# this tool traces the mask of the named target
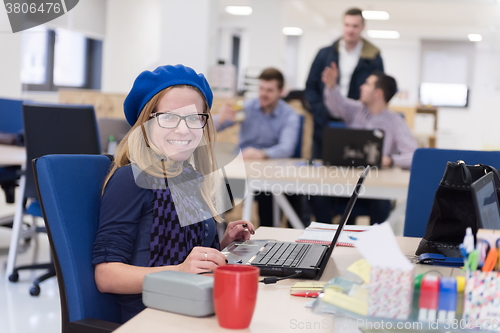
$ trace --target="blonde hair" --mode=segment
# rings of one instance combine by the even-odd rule
[[[118,168],[131,164],[135,164],[142,170],[155,177],[165,178],[178,176],[183,171],[183,163],[170,159],[159,149],[155,146],[149,138],[149,129],[144,124],[148,122],[151,114],[155,112],[160,101],[167,92],[174,88],[187,88],[195,90],[202,98],[204,102],[203,113],[210,114],[210,109],[202,93],[196,87],[188,85],[177,85],[168,87],[157,94],[145,105],[136,122],[132,127],[116,149],[113,163],[111,169],[106,178],[103,187],[103,192],[109,180]],[[225,187],[214,157],[211,143],[215,141],[216,130],[212,119],[210,116],[203,130],[202,140],[187,162],[193,163],[195,169],[205,177],[201,185],[201,193],[204,200],[217,222],[223,221],[218,212],[221,198],[221,190]]]

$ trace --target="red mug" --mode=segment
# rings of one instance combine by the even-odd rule
[[[216,315],[220,326],[224,328],[235,329],[243,329],[249,327],[253,314],[256,302],[259,276],[260,271],[258,267],[246,265],[225,265],[215,269],[214,274],[214,285],[213,289],[214,295],[214,306]]]

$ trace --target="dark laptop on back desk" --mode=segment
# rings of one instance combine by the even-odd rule
[[[222,250],[230,264],[238,263],[256,266],[260,268],[260,275],[283,276],[297,275],[293,277],[311,279],[316,278],[320,278],[326,266],[328,261],[347,220],[351,213],[358,196],[361,186],[371,167],[367,166],[360,177],[351,196],[335,234],[330,245],[262,240],[235,241]]]
[[[478,228],[500,230],[500,208],[497,196],[496,188],[494,180],[495,176],[491,171],[470,185],[471,187],[473,197],[473,201],[478,222]]]
[[[370,130],[357,129],[337,128],[326,127],[323,131],[323,145],[322,158],[324,165],[341,166],[351,166],[356,167],[369,165],[373,167],[380,167],[381,163],[383,142],[384,138],[384,131],[378,129]]]

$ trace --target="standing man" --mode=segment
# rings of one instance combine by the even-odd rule
[[[259,97],[246,101],[244,105],[245,118],[241,124],[239,139],[239,144],[244,159],[259,160],[270,158],[289,158],[293,156],[297,144],[299,133],[299,116],[288,104],[281,99],[284,85],[284,78],[281,72],[274,68],[267,68],[259,75]],[[259,217],[261,226],[272,226],[272,195],[262,193],[255,197],[259,205]],[[220,131],[235,124],[236,111],[232,108],[230,104],[226,104],[214,118],[216,129]]]
[[[342,95],[354,99],[359,99],[360,95],[360,87],[369,75],[376,71],[384,71],[383,64],[379,49],[369,42],[360,36],[365,26],[361,10],[357,8],[353,8],[346,11],[343,18],[343,37],[337,40],[331,45],[320,50],[314,60],[306,83],[305,96],[310,105],[314,120],[313,150],[312,157],[321,159],[323,127],[328,125],[330,118],[327,110],[323,102],[323,91],[324,85],[321,80],[323,70],[333,62],[337,64],[339,71],[338,84]]]

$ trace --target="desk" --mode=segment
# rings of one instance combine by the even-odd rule
[[[0,166],[9,166],[24,165],[26,158],[26,152],[25,147],[6,145],[0,144]]]
[[[285,214],[295,228],[304,229],[303,224],[283,194],[296,194],[350,197],[361,173],[364,168],[349,168],[345,167],[305,166],[304,160],[294,159],[274,159],[261,161],[248,161],[243,164],[238,162],[229,164],[225,169],[226,174],[229,179],[241,179],[245,177],[245,169],[249,192],[244,201],[243,219],[249,220],[251,216],[251,206],[254,194],[265,191],[272,193],[278,206]],[[360,198],[383,199],[396,200],[397,204],[388,221],[394,226],[394,222],[404,215],[410,175],[410,171],[395,167],[386,169],[372,169],[364,183],[364,191],[360,194]],[[277,218],[275,213],[274,220],[276,226]],[[397,235],[399,230],[395,230]]]
[[[238,332],[271,332],[275,333],[282,332],[292,332],[303,331],[293,328],[298,322],[307,323],[321,322],[326,319],[330,324],[333,316],[318,315],[303,306],[311,299],[290,296],[289,287],[299,280],[293,279],[278,282],[270,286],[259,283],[257,302],[250,328]],[[220,328],[215,316],[195,318],[147,308],[115,331],[117,333],[127,333],[146,332],[150,333],[161,332],[236,332]],[[350,264],[362,258],[355,248],[337,247],[333,252],[323,275],[320,280],[327,281],[344,273]],[[256,234],[253,238],[260,239],[274,238],[285,241],[293,241],[303,232],[300,230],[262,227],[257,229]],[[399,244],[405,254],[412,255],[419,244],[420,238],[408,238],[398,237]],[[440,267],[436,268],[448,276],[461,274],[459,269]],[[437,269],[433,266],[417,265],[417,274],[431,269]],[[313,332],[331,332],[331,324],[327,329],[309,330]]]

